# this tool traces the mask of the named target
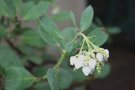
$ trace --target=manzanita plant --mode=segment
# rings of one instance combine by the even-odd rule
[[[0,0],[0,90],[60,90],[69,89],[69,90],[78,88],[80,90],[84,90],[85,85],[85,81],[89,81],[93,78],[96,79],[101,78],[99,79],[105,78],[108,74],[110,70],[109,64],[104,63],[107,62],[109,57],[109,50],[99,47],[107,41],[108,35],[105,31],[105,29],[101,27],[96,27],[92,24],[94,13],[92,6],[88,6],[81,14],[80,24],[77,23],[75,16],[73,12],[61,11],[59,6],[57,6],[53,0]],[[67,20],[71,20],[74,26],[67,27],[63,30],[59,30],[55,22],[62,22]],[[48,16],[47,13],[48,8],[53,2],[53,7],[56,7],[52,11],[52,17]],[[76,83],[83,83],[81,87],[74,85]],[[29,23],[33,23],[34,25],[32,28],[29,24]]]

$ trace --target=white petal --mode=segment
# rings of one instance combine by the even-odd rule
[[[104,61],[107,62],[108,60],[109,55],[109,51],[110,50],[106,49],[105,50],[106,55],[104,57]]]
[[[82,71],[86,77],[87,76],[91,73],[92,70],[91,67],[87,66],[85,66],[82,68]]]
[[[101,53],[97,53],[96,56],[96,57],[100,63],[101,62],[103,61],[103,55]]]
[[[105,49],[106,54],[109,56],[109,50],[107,49]]]
[[[78,59],[82,61],[84,61],[85,57],[84,55],[79,55]]]
[[[76,59],[74,66],[75,64],[75,69],[78,69],[82,67],[83,65],[83,60],[79,59],[77,61]]]
[[[109,57],[109,50],[107,49],[105,49],[105,54],[106,52],[107,57]]]
[[[70,65],[74,65],[77,59],[76,56],[72,56],[71,58],[70,56]]]
[[[89,62],[89,66],[94,69],[95,69],[96,63],[97,62],[93,59],[90,59]]]

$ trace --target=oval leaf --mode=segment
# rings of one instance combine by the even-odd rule
[[[88,6],[84,11],[81,16],[80,27],[81,31],[87,30],[91,24],[93,19],[94,12],[92,6]]]
[[[108,39],[108,35],[104,30],[104,28],[97,28],[93,30],[87,35],[91,37],[91,41],[95,44],[99,46],[103,45],[106,41]]]
[[[65,28],[62,32],[62,36],[63,36],[65,41],[68,42],[72,41],[72,40],[75,36],[77,32],[77,29],[73,27],[67,27],[69,28]]]
[[[13,66],[16,66],[23,67],[23,66],[20,59],[16,54],[9,46],[5,44],[1,44],[0,47],[0,65],[3,69],[7,69]]]
[[[60,90],[58,85],[57,74],[55,70],[53,69],[49,69],[47,72],[47,77],[51,90]]]
[[[16,16],[16,9],[12,0],[5,0],[6,5],[8,14],[8,16],[12,18]]]
[[[44,42],[40,36],[37,31],[33,30],[28,30],[24,32],[21,37],[22,41],[26,44],[33,46],[40,47],[44,46]]]
[[[101,79],[102,79],[106,78],[109,74],[111,70],[111,68],[109,64],[105,64],[102,68],[100,73],[96,72],[95,77]]]
[[[32,85],[33,81],[34,81],[34,77],[32,76],[30,72],[29,72],[25,69],[21,67],[13,67],[9,68],[7,71],[6,69],[5,78],[5,89],[8,90],[25,90],[23,89],[30,87],[28,86]]]
[[[41,16],[39,20],[40,28],[39,33],[41,36],[43,40],[49,44],[54,45],[63,43],[62,42],[62,40],[63,38],[61,34],[58,30],[58,28],[57,28],[55,23],[54,23],[52,19],[51,19],[45,15]]]
[[[74,26],[77,26],[76,20],[75,16],[73,12],[70,12],[70,16]]]
[[[24,20],[33,20],[38,18],[39,16],[47,11],[49,6],[49,2],[43,2],[43,1],[37,4],[38,5],[33,5],[33,6],[24,17]]]
[[[71,72],[65,69],[60,69],[58,76],[59,84],[61,89],[65,89],[69,87],[72,83],[73,79],[72,73],[69,73]]]

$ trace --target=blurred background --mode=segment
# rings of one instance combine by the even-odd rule
[[[58,0],[59,5],[63,8],[61,9],[71,10],[75,12],[78,18],[78,22],[81,14],[80,14],[84,9],[87,5],[92,5],[94,9],[95,14],[94,15],[94,22],[98,22],[106,28],[111,27],[110,33],[110,37],[108,41],[103,47],[105,48],[109,48],[110,52],[110,55],[109,62],[111,66],[111,72],[105,79],[99,80],[94,80],[90,82],[88,82],[87,86],[88,90],[135,90],[135,45],[135,0],[76,0]],[[119,30],[116,30],[116,26],[117,28]]]

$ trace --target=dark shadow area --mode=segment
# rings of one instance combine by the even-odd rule
[[[135,90],[135,49],[135,1],[133,0],[92,0],[88,0],[88,5],[91,3],[94,8],[95,12],[95,16],[100,18],[104,25],[107,26],[117,26],[121,28],[122,30],[120,34],[112,36],[112,42],[103,46],[109,48],[110,52],[110,55],[109,62],[111,65],[111,71],[110,75],[106,78],[102,80],[95,80],[91,82],[88,90]]]

